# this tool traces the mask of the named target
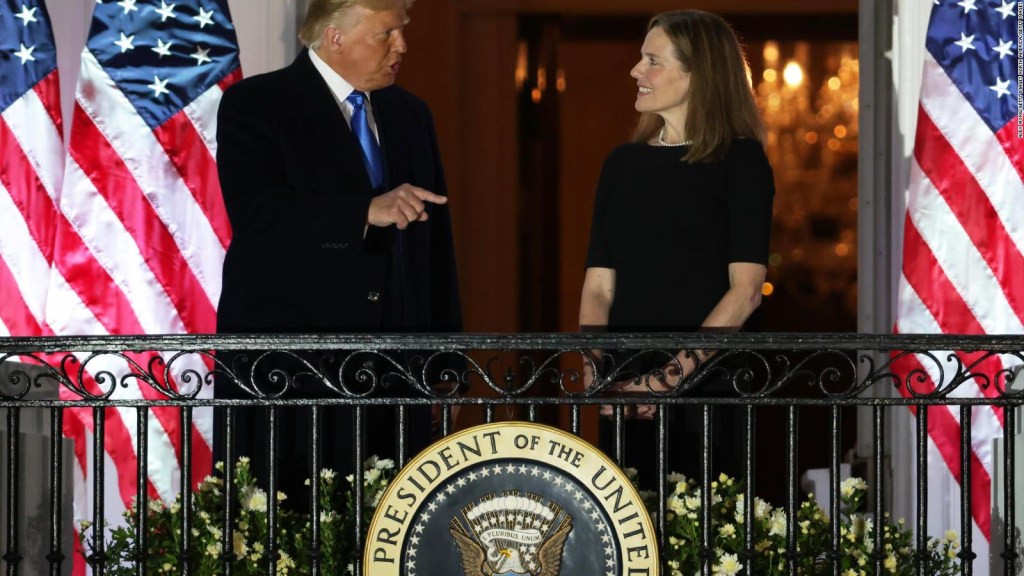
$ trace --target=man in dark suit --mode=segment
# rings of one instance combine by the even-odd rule
[[[425,103],[393,83],[406,46],[403,34],[409,0],[312,0],[299,35],[306,47],[289,67],[243,80],[225,91],[218,116],[218,171],[234,236],[226,254],[218,316],[218,333],[443,332],[462,330],[446,189],[432,117]],[[298,486],[308,475],[309,420],[306,409],[283,410],[279,469],[300,468],[281,478],[281,487]],[[348,408],[325,417],[324,464],[338,470],[351,469],[352,427]],[[269,474],[259,453],[264,451],[266,422],[261,414],[238,415],[236,451],[251,453],[257,474]],[[286,393],[286,397],[338,396],[309,383]],[[249,397],[221,378],[216,385],[220,397]],[[429,430],[417,430],[423,421],[415,416],[410,424],[413,438],[429,438]],[[394,426],[394,410],[372,421]],[[388,433],[370,430],[371,439]],[[222,454],[223,439],[217,438],[218,453]]]

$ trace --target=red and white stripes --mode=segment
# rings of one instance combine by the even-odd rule
[[[6,109],[0,117],[0,201],[0,286],[0,335],[38,336],[46,333],[44,319],[50,267],[53,259],[54,227],[56,220],[56,200],[61,189],[64,156],[59,94],[59,77],[55,69]]]
[[[898,296],[897,331],[903,333],[991,334],[1020,334],[1024,331],[1024,142],[1010,137],[1012,125],[993,133],[934,59],[926,51],[920,105],[904,227],[903,267]],[[1002,436],[1003,416],[1001,409],[984,406],[973,409],[971,434],[972,513],[976,528],[989,541],[993,465],[993,440]],[[958,408],[936,407],[929,411],[929,435],[943,461],[930,468],[932,473],[950,474],[960,482],[960,425]],[[919,368],[931,381],[914,387],[926,392],[940,382],[947,384],[957,368],[947,352],[933,352],[938,362],[926,356],[906,357],[895,367],[904,374]],[[994,398],[999,392],[995,386],[983,387],[979,382],[964,382],[951,397]],[[991,357],[976,365],[971,372],[987,374],[991,378],[1017,361],[1011,357]],[[959,353],[959,360],[969,366],[978,361],[979,354]]]
[[[83,53],[56,227],[53,273],[45,308],[45,321],[56,335],[214,333],[221,278],[221,267],[230,232],[221,197],[215,162],[216,110],[225,84],[214,86],[183,111],[152,131],[92,54],[87,48]],[[112,521],[134,500],[136,488],[137,411],[130,409],[107,409],[105,425],[107,517]],[[148,467],[150,496],[172,501],[179,491],[182,447],[179,410],[160,406],[150,410]],[[211,471],[212,421],[210,410],[196,410],[192,432],[193,468],[190,483],[195,484]],[[159,400],[164,396],[148,385],[128,377],[126,387],[116,386],[114,398]],[[92,411],[77,410],[64,429],[68,435],[91,438],[94,427]],[[119,376],[129,373],[131,364],[111,355],[91,361],[86,367],[92,376],[105,369]],[[76,484],[87,492],[93,478],[89,450],[77,450]],[[208,368],[203,360],[191,357],[176,361],[168,385],[176,387],[186,369],[204,373]],[[76,500],[76,518],[91,518],[91,500],[84,491]],[[111,389],[110,381],[98,384],[90,379],[83,384],[95,392]],[[152,357],[137,354],[129,358],[147,367]],[[204,389],[199,397],[212,397],[212,390]]]

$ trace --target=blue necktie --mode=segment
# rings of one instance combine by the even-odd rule
[[[369,125],[365,107],[365,94],[359,91],[354,91],[345,99],[352,105],[351,128],[363,149],[363,159],[372,185],[375,190],[381,186],[383,178],[381,155],[379,146]]]

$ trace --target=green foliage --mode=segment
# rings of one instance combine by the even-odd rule
[[[723,474],[711,484],[712,574],[724,576],[750,573],[770,576],[787,574],[787,545],[788,519],[785,510],[774,507],[756,497],[753,513],[754,554],[752,572],[747,572],[744,560],[746,530],[744,514],[745,498],[742,483]],[[674,473],[668,478],[672,491],[666,501],[666,534],[668,545],[661,555],[670,576],[700,574],[700,556],[702,499],[700,490],[693,481]],[[851,478],[840,484],[840,542],[837,559],[842,576],[866,576],[874,572],[874,542],[876,526],[873,520],[858,512],[868,487],[861,478]],[[829,519],[811,494],[796,512],[796,574],[812,576],[832,574],[832,530]],[[915,573],[915,552],[911,545],[913,535],[902,519],[892,522],[887,513],[882,523],[883,574],[907,576]],[[949,530],[943,539],[932,539],[928,541],[926,574],[936,576],[950,576],[960,573],[958,535]]]
[[[269,554],[268,495],[256,485],[246,458],[240,458],[235,468],[235,512],[229,557],[235,575],[266,574],[272,561],[280,575],[309,575],[312,526],[308,515],[279,506],[276,526],[277,556],[272,560]],[[750,573],[769,576],[787,574],[787,536],[789,520],[785,511],[756,498],[753,511],[754,553],[752,573],[745,564],[745,499],[741,483],[723,474],[711,484],[712,573],[717,576],[731,576]],[[136,563],[144,556],[150,574],[172,574],[181,571],[181,497],[169,506],[151,501],[147,511],[147,551],[142,555],[135,538],[137,521],[134,506],[125,513],[126,525],[106,530],[107,575],[133,576]],[[356,512],[352,475],[339,482],[334,471],[325,469],[320,476],[321,574],[351,575],[355,549],[353,524]],[[666,539],[669,546],[661,552],[668,576],[687,576],[700,574],[701,492],[693,481],[675,473],[668,478],[671,491],[666,500]],[[222,477],[212,476],[205,479],[193,494],[190,554],[192,573],[201,576],[223,573],[222,535],[224,494]],[[840,494],[840,545],[837,558],[842,576],[866,576],[874,572],[875,521],[857,512],[865,496],[867,484],[857,477],[842,482]],[[795,516],[796,574],[811,576],[832,574],[832,531],[829,519],[811,494],[800,506]],[[893,522],[887,514],[881,524],[884,575],[909,576],[915,573],[915,556],[911,532],[902,519]],[[395,474],[393,461],[372,457],[365,462],[363,472],[363,501],[358,507],[364,519],[363,534],[383,494]],[[932,576],[952,576],[960,573],[958,535],[948,530],[944,538],[928,540],[924,572]],[[84,521],[80,532],[84,549],[91,552],[90,526]],[[654,495],[646,492],[646,500],[653,516],[656,512]],[[277,493],[278,504],[287,500],[285,494]],[[626,470],[634,481],[636,471]]]
[[[189,561],[194,575],[201,576],[221,574],[226,560],[231,562],[233,574],[247,575],[267,574],[272,562],[278,574],[301,576],[311,573],[312,524],[308,514],[296,512],[283,505],[288,497],[279,491],[275,531],[277,554],[272,559],[269,552],[268,494],[258,487],[249,467],[249,460],[243,457],[238,460],[233,481],[235,501],[230,550],[226,559],[223,553],[224,497],[223,463],[217,463],[217,475],[207,477],[192,495]],[[144,558],[149,574],[174,574],[180,572],[183,544],[181,529],[182,505],[180,496],[169,506],[157,501],[150,502],[146,514],[146,550],[144,555],[135,537],[138,520],[135,505],[124,513],[125,525],[107,529],[105,537],[106,573],[113,576],[134,576],[136,564]],[[342,484],[333,470],[323,469],[320,475],[320,553],[322,574],[352,574],[355,508],[351,474]],[[394,475],[393,461],[373,457],[364,463],[363,478],[364,501],[360,507],[364,519],[363,534],[388,483]],[[82,521],[80,535],[88,557],[92,552],[92,525]]]

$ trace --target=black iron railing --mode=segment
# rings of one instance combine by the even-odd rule
[[[355,439],[349,452],[353,471],[368,455],[363,436],[370,408],[393,408],[397,464],[407,462],[422,430],[413,429],[413,412],[430,405],[436,408],[440,436],[454,430],[453,407],[481,407],[483,422],[501,419],[504,406],[526,421],[553,420],[578,435],[605,405],[602,427],[612,432],[605,449],[622,464],[630,442],[629,415],[636,404],[651,405],[656,459],[657,525],[664,536],[666,479],[674,450],[699,454],[698,480],[703,487],[702,573],[710,573],[712,541],[710,486],[715,477],[716,419],[720,411],[731,410],[742,433],[733,447],[748,503],[770,481],[757,478],[758,416],[768,410],[783,412],[782,482],[788,519],[796,519],[801,497],[799,490],[801,415],[813,410],[827,414],[827,430],[812,430],[827,446],[832,550],[822,561],[832,562],[828,573],[840,574],[837,552],[842,537],[838,520],[845,414],[857,407],[869,412],[872,454],[865,455],[871,484],[869,513],[879,520],[887,512],[887,415],[906,406],[917,412],[916,574],[930,574],[926,558],[929,484],[926,463],[929,406],[957,407],[960,422],[962,573],[971,575],[975,554],[972,539],[972,407],[990,406],[1004,411],[1005,438],[1016,435],[1014,414],[1024,401],[1015,368],[1024,362],[1024,336],[966,336],[730,334],[529,334],[521,335],[303,335],[34,338],[0,339],[0,364],[10,368],[0,387],[0,410],[6,410],[6,440],[3,563],[7,574],[18,574],[24,559],[18,512],[25,485],[25,457],[19,438],[22,416],[38,410],[49,415],[49,540],[44,564],[56,575],[68,565],[71,547],[63,529],[71,503],[63,497],[65,449],[60,441],[65,409],[91,409],[94,475],[91,493],[94,526],[104,526],[104,448],[108,408],[134,409],[137,440],[136,539],[146,551],[148,500],[148,433],[155,408],[180,408],[181,486],[192,486],[193,411],[213,406],[222,424],[217,453],[230,463],[236,458],[235,421],[245,409],[267,408],[268,494],[276,494],[280,441],[278,421],[289,408],[308,411],[312,460],[303,474],[320,477],[325,411],[340,409],[351,415]],[[1020,562],[1014,514],[1015,455],[1011,441],[1000,458],[1006,512],[1001,533],[1006,575]],[[683,407],[698,411],[699,446],[680,446],[671,438],[670,414]],[[191,574],[191,490],[182,490],[178,573]],[[97,574],[108,564],[102,530],[94,530],[88,559]],[[222,534],[223,573],[230,573],[232,506],[226,503]],[[801,554],[796,548],[798,525],[787,523],[786,571],[794,574]],[[885,556],[880,531],[876,529],[868,573],[884,573]],[[320,521],[312,522],[311,573],[320,573]],[[318,484],[310,483],[309,517],[320,519]],[[356,550],[361,550],[364,526],[358,513],[351,524]],[[744,535],[747,566],[757,553],[752,529]],[[268,573],[275,572],[275,537],[265,542]],[[616,383],[638,383],[646,393],[616,394]],[[232,502],[232,466],[225,468],[225,502]],[[269,498],[270,535],[279,513],[276,499]],[[38,398],[33,392],[44,387],[61,391],[58,398]],[[744,509],[746,526],[753,525],[754,505]],[[140,397],[124,398],[127,389],[146,389]],[[362,502],[361,482],[354,482],[355,502]],[[135,573],[146,574],[145,562],[139,562]]]

